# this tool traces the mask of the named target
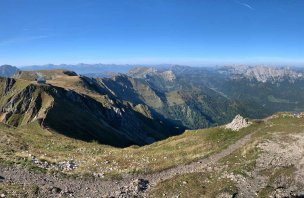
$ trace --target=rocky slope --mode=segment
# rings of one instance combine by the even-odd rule
[[[2,78],[0,82],[2,87],[0,103],[1,113],[1,122],[14,126],[20,127],[29,123],[37,121],[41,124],[41,126],[71,137],[88,141],[95,140],[101,143],[117,146],[125,146],[133,144],[144,145],[167,137],[171,135],[179,133],[179,130],[169,124],[163,119],[150,111],[148,107],[142,104],[133,104],[129,102],[124,102],[114,98],[110,98],[106,95],[96,93],[92,96],[80,91],[68,89],[50,84],[44,85],[38,85],[27,80],[6,78]],[[69,74],[63,81],[76,77]],[[53,78],[57,77],[62,80],[62,76],[58,77],[57,74],[52,74]],[[76,81],[80,83],[83,81]],[[25,79],[29,76],[28,74]]]

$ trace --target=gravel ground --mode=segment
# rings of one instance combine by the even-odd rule
[[[32,173],[17,167],[0,167],[0,180],[5,183],[32,184],[36,185],[40,187],[39,194],[40,197],[57,197],[61,195],[76,197],[128,197],[133,196],[146,197],[149,193],[149,189],[156,185],[160,181],[169,179],[176,175],[201,171],[215,163],[220,159],[230,154],[250,141],[251,135],[250,133],[224,150],[208,157],[186,165],[182,165],[156,173],[144,175],[128,175],[119,180],[106,181],[97,178],[93,179],[69,179],[53,175]]]
[[[273,198],[304,197],[304,174],[303,170],[304,164],[304,133],[300,134],[278,135],[273,137],[273,139],[262,142],[257,145],[261,152],[257,159],[253,170],[247,173],[248,176],[237,174],[228,174],[223,176],[230,179],[235,182],[238,189],[238,193],[236,198],[252,198],[257,197],[258,193],[262,191],[265,187],[270,190],[269,198]],[[291,171],[287,174],[285,173],[288,169]],[[269,174],[262,174],[266,172]]]

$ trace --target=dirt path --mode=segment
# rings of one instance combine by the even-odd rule
[[[79,179],[69,179],[51,175],[32,173],[20,168],[6,168],[0,167],[0,178],[4,178],[0,182],[10,182],[22,184],[33,184],[44,187],[45,191],[41,191],[41,196],[46,195],[49,197],[57,197],[59,192],[55,192],[54,187],[59,188],[62,194],[71,195],[77,197],[106,197],[110,196],[119,197],[128,197],[128,195],[140,195],[145,196],[149,193],[149,189],[154,186],[159,182],[163,180],[169,179],[176,175],[201,171],[202,169],[215,163],[222,158],[230,154],[250,141],[250,140],[253,133],[247,135],[237,141],[222,151],[214,154],[208,157],[191,163],[187,165],[182,165],[159,172],[151,174],[127,176],[121,180],[113,181],[105,181],[98,179],[89,179],[85,180]]]
[[[250,141],[252,134],[252,133],[245,136],[237,141],[233,144],[232,144],[222,151],[218,153],[216,153],[208,157],[191,163],[187,165],[180,165],[176,167],[156,173],[149,175],[147,175],[143,178],[148,180],[149,181],[151,186],[155,185],[162,180],[166,180],[171,178],[176,175],[179,175],[189,173],[198,172],[202,171],[206,167],[216,163],[217,161],[226,156],[227,156],[236,150],[240,148]]]

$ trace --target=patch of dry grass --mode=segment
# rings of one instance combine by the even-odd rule
[[[191,173],[173,177],[172,179],[164,181],[158,184],[151,192],[150,197],[156,198],[163,197],[215,197],[219,197],[224,194],[232,196],[237,190],[233,183],[229,179],[221,178],[216,174],[208,173]]]
[[[4,183],[0,183],[0,194],[6,195],[5,196],[5,198],[17,198],[15,197],[22,198],[34,198],[38,197],[39,189],[39,187],[34,185],[28,185]]]

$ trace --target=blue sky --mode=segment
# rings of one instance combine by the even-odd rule
[[[304,0],[298,0],[143,0],[0,0],[0,64],[25,65],[55,63],[81,63],[156,64],[168,63],[173,64],[202,65],[243,64],[261,64],[304,65]]]

